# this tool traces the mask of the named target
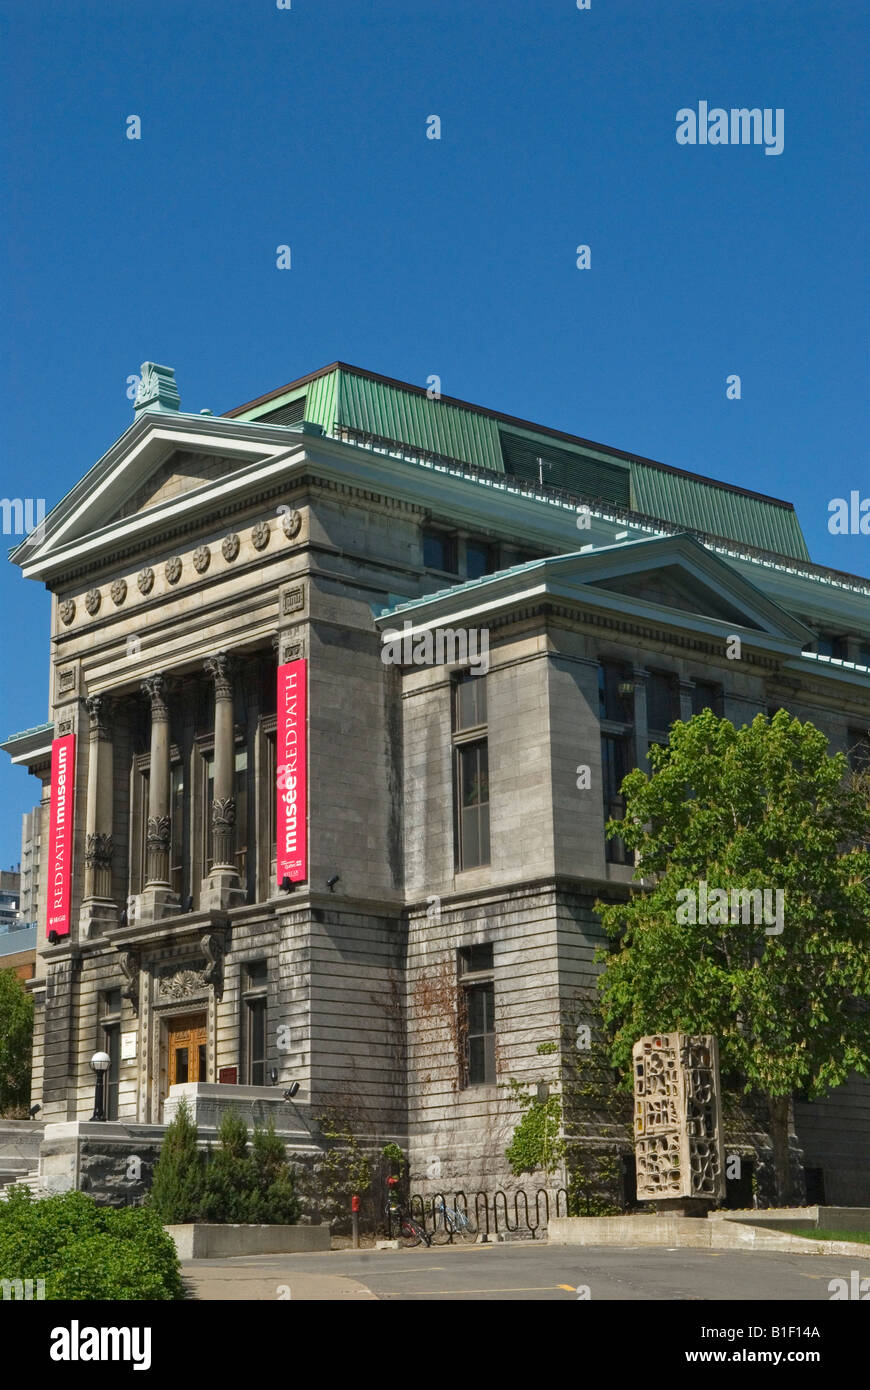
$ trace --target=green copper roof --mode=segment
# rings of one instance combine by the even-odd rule
[[[506,472],[574,492],[595,501],[626,507],[649,517],[788,557],[810,558],[796,514],[790,504],[598,444],[452,398],[429,399],[425,390],[340,363],[335,364],[227,414],[235,419],[290,422],[295,412],[286,408],[304,399],[304,419],[320,424],[327,434],[343,429],[428,452],[493,472]]]
[[[632,505],[637,511],[695,529],[732,539],[788,556],[809,560],[809,553],[796,515],[792,509],[751,495],[726,489],[700,478],[686,476],[636,462],[631,464],[632,486]]]

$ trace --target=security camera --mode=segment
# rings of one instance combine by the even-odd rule
[[[334,887],[340,880],[340,875],[335,874],[326,880],[329,891],[333,891]]]

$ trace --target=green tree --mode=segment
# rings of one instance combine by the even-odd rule
[[[250,1206],[250,1220],[265,1223],[293,1224],[299,1220],[300,1206],[296,1193],[293,1172],[288,1162],[284,1141],[275,1133],[274,1120],[270,1117],[267,1127],[254,1126],[251,1159],[254,1188]]]
[[[870,856],[861,842],[870,840],[870,809],[865,791],[848,778],[845,757],[829,755],[825,735],[781,710],[770,720],[761,715],[739,729],[708,711],[672,728],[669,747],[650,749],[651,776],[637,769],[624,778],[625,817],[608,824],[608,835],[619,834],[636,854],[635,876],[643,885],[627,903],[597,903],[605,930],[615,940],[599,982],[604,1017],[614,1036],[612,1060],[630,1076],[631,1047],[640,1035],[669,1030],[718,1034],[723,1067],[744,1077],[744,1089],[767,1098],[779,1203],[791,1200],[787,1133],[789,1099],[799,1089],[818,1099],[854,1072],[870,1072],[870,894]],[[748,917],[737,892],[763,889],[783,891],[783,929]],[[729,894],[727,914],[713,903],[705,921],[693,921],[686,889],[700,895],[700,881]]]
[[[217,1152],[210,1156],[207,1166],[201,1209],[201,1220],[234,1223],[251,1221],[251,1209],[255,1182],[252,1162],[248,1154],[248,1131],[244,1120],[232,1109],[222,1115],[218,1133],[219,1143]]]
[[[191,1118],[186,1100],[182,1100],[175,1116],[166,1129],[154,1174],[153,1184],[147,1199],[148,1206],[154,1209],[164,1224],[180,1224],[197,1220],[203,1196],[204,1170],[204,1157],[197,1148],[197,1129]]]
[[[26,991],[22,982],[12,970],[0,970],[0,1115],[26,1107],[30,1098],[32,1044],[34,1010],[33,999]]]

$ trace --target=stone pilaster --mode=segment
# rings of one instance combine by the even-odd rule
[[[89,696],[84,702],[89,717],[89,731],[84,882],[84,896],[80,914],[81,936],[93,937],[100,935],[108,928],[117,925],[119,917],[118,906],[111,897],[113,848],[113,749],[111,729],[112,702],[106,694]]]

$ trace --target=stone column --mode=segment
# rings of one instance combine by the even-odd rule
[[[161,673],[143,680],[141,687],[151,703],[151,727],[149,792],[146,839],[146,886],[139,899],[138,913],[141,921],[153,921],[180,912],[179,897],[171,893],[169,880],[170,820],[170,730],[166,680]]]
[[[204,661],[205,672],[214,680],[215,702],[214,750],[214,794],[211,808],[212,824],[213,864],[208,877],[203,880],[200,906],[204,910],[224,910],[245,903],[247,895],[241,886],[234,855],[234,831],[236,811],[234,796],[234,707],[231,656],[225,651],[220,651]]]
[[[88,937],[100,936],[105,929],[118,924],[118,907],[112,898],[113,820],[113,748],[110,729],[111,701],[107,695],[95,695],[85,700],[89,723],[84,889],[80,920],[81,934]]]

